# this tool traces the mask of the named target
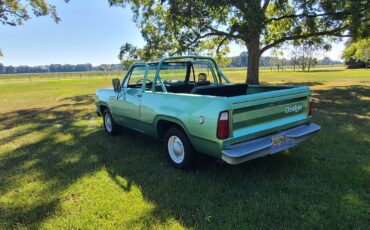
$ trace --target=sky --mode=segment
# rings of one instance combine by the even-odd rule
[[[54,64],[75,64],[90,63],[94,65],[105,64],[119,63],[117,56],[121,45],[128,42],[140,47],[144,46],[144,41],[141,36],[140,30],[132,20],[132,15],[131,10],[117,7],[109,7],[108,1],[104,0],[95,1],[83,0],[73,0],[66,4],[62,1],[52,0],[51,3],[56,5],[58,14],[62,21],[57,24],[49,17],[33,17],[21,26],[13,27],[0,24],[0,48],[4,55],[0,60],[5,65],[28,65],[32,66]],[[327,56],[335,60],[340,60],[341,53],[344,47],[343,42],[335,44],[330,52],[320,53],[320,58]],[[233,43],[230,47],[231,52],[228,56],[236,56],[247,49]]]

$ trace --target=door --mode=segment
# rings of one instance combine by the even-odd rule
[[[118,95],[113,100],[111,104],[113,105],[114,109],[115,116],[118,123],[129,128],[140,129],[140,105],[142,93],[142,85],[144,78],[146,69],[146,65],[136,65],[131,68],[123,81],[122,88],[122,93]]]

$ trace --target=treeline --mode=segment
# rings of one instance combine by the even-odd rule
[[[120,64],[103,64],[98,66],[94,66],[90,63],[73,65],[69,64],[55,64],[39,66],[27,66],[23,65],[19,66],[5,66],[0,63],[0,74],[34,73],[74,72],[104,71],[121,71],[125,70],[124,65]],[[295,69],[298,68],[302,68],[302,70],[306,70],[315,65],[326,65],[341,64],[341,62],[332,60],[330,58],[326,57],[320,60],[308,55],[304,56],[294,56],[289,59],[281,57],[277,55],[271,56],[262,56],[260,59],[260,66],[264,67],[268,66],[273,69],[278,69],[276,70],[284,69],[285,66],[291,66]],[[231,57],[231,62],[226,66],[231,67],[247,67],[248,53],[243,51],[239,56]]]
[[[262,56],[260,59],[260,66],[265,67],[277,68],[279,69],[285,66],[290,66],[294,68],[298,67],[305,70],[310,67],[317,65],[329,65],[342,64],[342,62],[330,59],[329,57],[325,57],[319,60],[311,55],[294,55],[289,59],[282,57],[278,55],[271,56]],[[230,63],[228,67],[247,67],[248,53],[243,51],[239,56],[232,57]]]
[[[89,63],[85,64],[79,64],[75,65],[67,64],[62,65],[60,64],[55,64],[40,66],[27,66],[23,65],[19,66],[4,66],[1,62],[0,65],[0,74],[6,74],[29,73],[42,73],[65,72],[77,72],[100,71],[120,71],[124,70],[124,66],[120,64],[104,64],[97,66],[93,66]]]

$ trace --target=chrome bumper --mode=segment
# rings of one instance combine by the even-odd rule
[[[233,165],[237,164],[257,158],[276,153],[294,146],[303,141],[309,138],[321,129],[319,125],[312,123],[311,124],[298,126],[293,128],[260,138],[254,140],[236,144],[222,150],[222,159],[226,162]],[[276,136],[285,136],[285,141],[282,145],[274,147],[272,143],[272,138]]]

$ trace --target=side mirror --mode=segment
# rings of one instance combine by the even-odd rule
[[[114,78],[113,80],[112,78],[112,83],[114,91],[117,93],[121,92],[121,87],[120,80],[118,78]]]

